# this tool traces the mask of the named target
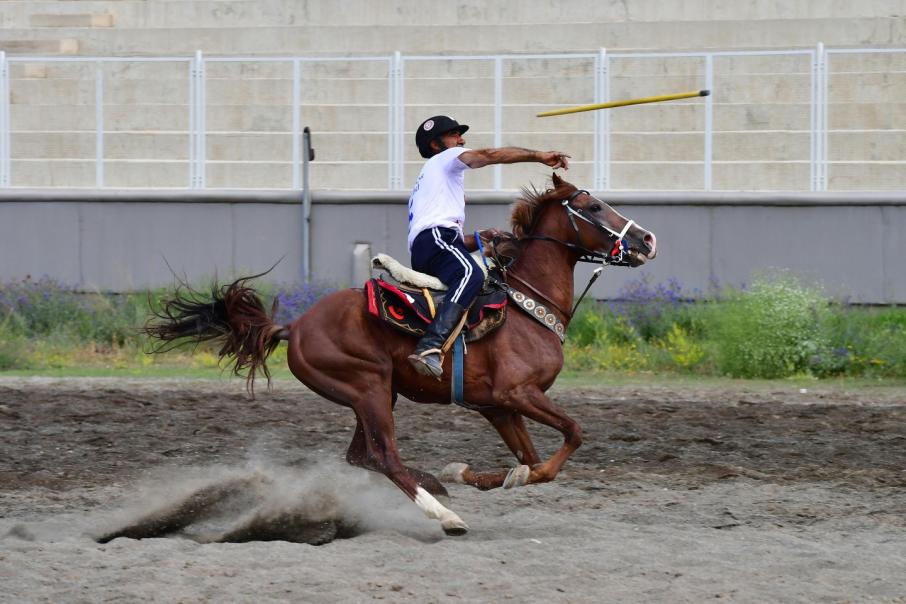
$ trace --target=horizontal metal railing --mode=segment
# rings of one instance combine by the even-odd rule
[[[0,50],[0,187],[27,187],[36,185],[15,173],[18,160],[11,135],[18,132],[12,111],[11,67],[18,64],[78,63],[94,67],[94,181],[83,186],[102,188],[110,186],[106,141],[113,132],[106,127],[105,102],[106,81],[103,68],[111,63],[171,63],[185,68],[186,96],[174,99],[173,105],[185,105],[188,126],[177,131],[187,138],[186,158],[171,160],[187,166],[186,182],[175,186],[194,189],[221,188],[225,185],[212,185],[207,177],[210,167],[218,162],[209,158],[208,108],[219,101],[208,92],[208,68],[218,64],[286,64],[290,70],[290,85],[284,104],[289,107],[291,124],[285,133],[291,140],[287,157],[271,162],[289,166],[290,179],[272,188],[302,188],[301,136],[302,132],[302,92],[319,84],[302,76],[302,65],[327,64],[346,66],[368,63],[379,65],[386,77],[386,99],[374,99],[376,106],[386,106],[386,128],[377,133],[386,137],[386,157],[371,163],[386,164],[386,189],[405,190],[409,184],[406,177],[407,156],[411,135],[406,126],[406,110],[418,104],[406,98],[407,69],[430,61],[451,64],[478,62],[489,65],[489,100],[481,103],[493,112],[492,145],[502,145],[507,130],[503,115],[506,109],[525,109],[527,99],[505,102],[503,85],[515,78],[505,76],[505,68],[520,64],[545,65],[555,63],[590,65],[587,87],[594,103],[610,102],[614,85],[616,65],[648,61],[685,61],[689,81],[704,89],[715,88],[715,62],[759,57],[794,58],[808,64],[807,73],[792,74],[803,81],[800,92],[808,104],[808,120],[795,130],[809,139],[808,156],[791,159],[764,158],[765,162],[809,163],[808,182],[791,179],[786,185],[791,189],[816,192],[829,190],[829,63],[842,55],[885,53],[906,54],[906,49],[828,49],[818,43],[814,49],[664,53],[626,53],[612,52],[517,55],[404,55],[398,52],[382,56],[352,57],[288,57],[284,56],[206,57],[199,51],[193,56],[139,57],[76,57],[8,55]],[[646,188],[639,183],[614,178],[612,174],[615,165],[642,165],[646,162],[635,159],[614,160],[616,147],[610,111],[596,111],[590,120],[591,154],[584,164],[590,164],[590,187],[602,191]],[[699,171],[697,191],[724,190],[715,184],[714,169],[733,162],[715,160],[715,95],[689,102],[701,104],[703,119],[700,130],[690,129],[696,137],[700,134],[701,152],[683,159]],[[505,189],[499,166],[494,166],[490,189]],[[343,188],[375,188],[349,180]],[[39,100],[17,97],[17,105],[37,104]],[[63,159],[34,157],[28,160],[54,162]],[[556,83],[557,70],[549,69],[548,76]],[[723,97],[722,102],[732,106],[734,100]],[[882,163],[866,157],[864,163]],[[360,161],[352,153],[348,161]],[[62,181],[55,186],[74,186]],[[544,126],[556,129],[555,122]],[[241,171],[242,159],[235,162]],[[860,188],[870,189],[871,182]]]

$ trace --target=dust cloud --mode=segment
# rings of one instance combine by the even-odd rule
[[[379,530],[393,530],[420,540],[440,539],[435,526],[422,516],[406,497],[383,477],[335,462],[319,462],[301,467],[288,467],[257,459],[245,466],[208,466],[160,470],[137,486],[135,492],[86,531],[101,544],[117,538],[139,539],[165,537],[187,538],[202,543],[238,543],[254,541],[284,541],[319,545]]]

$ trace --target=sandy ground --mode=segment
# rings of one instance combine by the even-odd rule
[[[906,393],[894,389],[770,388],[747,386],[624,386],[554,389],[552,396],[584,426],[585,443],[553,484],[484,492],[452,484],[448,505],[472,526],[467,536],[449,538],[384,478],[341,463],[355,422],[350,413],[285,380],[250,402],[240,382],[1,378],[0,387],[0,602],[358,602],[372,600],[435,602],[697,602],[718,599],[740,602],[906,602]],[[514,462],[492,428],[478,415],[455,407],[417,405],[402,399],[397,408],[397,435],[404,458],[412,465],[435,473],[450,461],[465,461],[480,469],[508,468]],[[120,537],[102,545],[93,539],[125,527],[162,536],[140,539]],[[560,437],[541,428],[532,430],[541,451],[552,452]],[[217,491],[215,505],[196,495]]]

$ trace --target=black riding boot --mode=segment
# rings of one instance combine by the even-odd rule
[[[441,305],[437,314],[418,343],[413,354],[408,357],[409,361],[421,375],[430,376],[440,379],[443,373],[442,362],[442,347],[459,323],[466,309],[455,303],[449,302]]]

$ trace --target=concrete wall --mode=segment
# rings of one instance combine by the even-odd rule
[[[217,274],[221,279],[264,270],[281,260],[268,279],[280,282],[298,281],[302,273],[302,207],[296,193],[201,193],[173,200],[172,195],[157,191],[128,193],[19,192],[0,192],[0,280],[47,275],[81,288],[120,291],[173,282],[167,264],[194,283]],[[822,282],[830,294],[861,303],[906,303],[906,194],[817,195],[807,194],[748,195],[704,194],[695,199],[677,199],[658,194],[599,194],[659,237],[659,258],[643,269],[608,268],[591,292],[598,298],[614,298],[625,281],[648,274],[654,283],[676,277],[686,289],[707,289],[713,279],[723,284],[748,283],[754,271],[776,267],[788,268],[807,279]],[[369,243],[372,253],[387,252],[407,262],[405,196],[397,193],[351,193],[319,192],[313,194],[311,252],[314,277],[339,283],[360,285],[363,268],[354,264],[355,245]],[[507,227],[511,194],[471,194],[467,228]],[[576,287],[582,287],[592,267],[580,264]]]
[[[831,45],[871,44],[884,45],[901,43],[906,32],[906,3],[902,0],[825,1],[751,0],[736,2],[724,0],[494,0],[225,0],[119,0],[115,2],[95,0],[4,0],[0,21],[0,40],[11,53],[128,54],[187,53],[197,49],[218,54],[343,53],[380,53],[394,48],[406,52],[531,52],[596,49],[602,46],[618,49],[763,48],[812,45],[816,39]]]
[[[47,276],[87,290],[125,291],[172,282],[170,269],[194,282],[217,275],[225,277],[240,273],[247,274],[268,268],[282,257],[287,258],[274,269],[271,278],[281,281],[298,281],[301,275],[302,235],[300,206],[287,201],[288,195],[273,196],[275,203],[259,196],[257,202],[241,201],[227,195],[196,197],[194,202],[164,201],[168,196],[153,192],[128,197],[104,192],[68,195],[64,192],[58,195],[1,194],[0,199],[0,276],[3,280]]]

